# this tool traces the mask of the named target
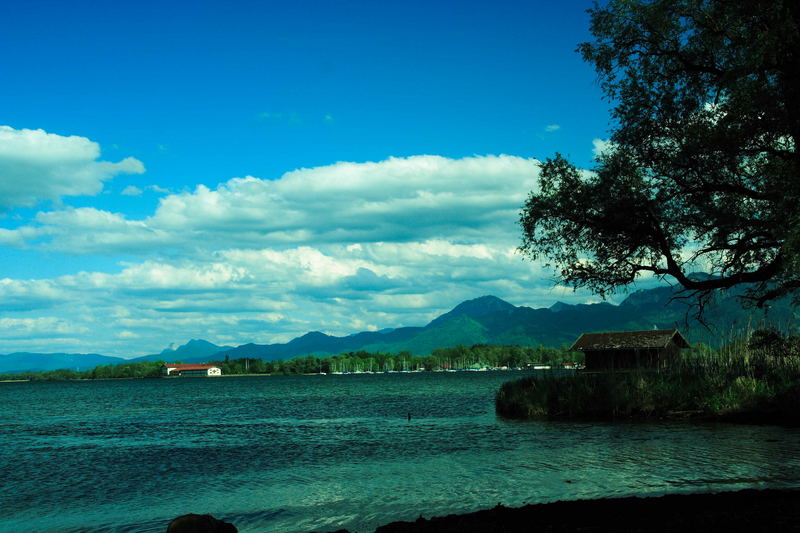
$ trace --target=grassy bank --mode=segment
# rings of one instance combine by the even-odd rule
[[[745,341],[737,341],[717,351],[698,346],[684,356],[680,363],[669,368],[656,371],[638,370],[610,373],[579,373],[575,375],[545,374],[503,384],[496,396],[496,410],[499,415],[515,418],[585,419],[699,417],[772,421],[797,424],[800,420],[800,357],[797,352],[798,339],[782,337],[771,332],[758,332]]]

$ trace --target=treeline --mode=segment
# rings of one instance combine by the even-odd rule
[[[416,370],[450,370],[506,367],[513,368],[536,364],[555,365],[565,362],[582,362],[582,354],[569,351],[565,348],[484,345],[436,348],[431,355],[417,357],[408,351],[393,353],[357,351],[324,357],[309,355],[286,360],[266,361],[255,358],[245,358],[231,359],[226,356],[225,360],[211,362],[221,367],[223,375],[262,374],[287,375],[344,372],[374,372]],[[0,379],[41,381],[54,380],[138,378],[160,377],[163,361],[146,361],[108,365],[102,365],[88,371],[59,370],[40,372],[29,372],[0,375]]]
[[[75,371],[66,369],[37,372],[28,372],[9,374],[0,374],[0,379],[9,380],[52,381],[58,380],[99,379],[138,378],[157,377],[161,375],[161,367],[165,361],[145,361],[141,362],[124,363],[113,365],[101,365],[86,371]]]
[[[408,351],[393,353],[360,351],[344,353],[329,357],[304,356],[285,361],[265,361],[253,358],[227,359],[218,363],[224,374],[278,374],[282,375],[345,372],[376,372],[425,370],[429,371],[508,367],[525,367],[532,364],[557,365],[563,362],[582,362],[583,357],[582,353],[570,352],[565,348],[508,346],[490,345],[480,345],[466,346],[462,345],[450,348],[437,348],[428,356],[416,356]]]

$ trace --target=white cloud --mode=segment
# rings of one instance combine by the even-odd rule
[[[414,241],[442,238],[455,242],[482,242],[491,231],[516,235],[517,211],[534,184],[539,169],[536,160],[503,155],[499,156],[478,156],[455,160],[436,156],[419,156],[364,163],[337,163],[332,165],[290,172],[275,181],[250,177],[232,179],[212,189],[201,184],[193,191],[167,195],[162,198],[154,215],[142,220],[129,220],[118,214],[87,208],[53,211],[37,215],[38,237],[49,234],[47,248],[75,253],[115,253],[121,250],[132,253],[169,247],[193,251],[201,242],[204,249],[281,247],[305,244]],[[8,243],[22,239],[17,235],[5,235]]]
[[[586,294],[562,295],[551,290],[550,272],[522,259],[515,251],[519,238],[518,211],[538,174],[537,161],[511,156],[477,156],[457,160],[434,156],[421,156],[366,163],[341,163],[287,173],[276,180],[237,178],[221,184],[163,196],[152,215],[136,220],[94,207],[64,208],[38,213],[30,225],[0,232],[0,243],[41,248],[43,253],[128,254],[114,272],[87,271],[43,280],[1,280],[0,309],[9,319],[33,321],[6,323],[5,330],[26,326],[27,337],[0,333],[0,352],[52,349],[54,336],[44,325],[53,324],[63,345],[77,350],[127,356],[155,353],[171,343],[197,338],[228,344],[285,342],[312,329],[340,335],[368,329],[424,324],[463,300],[490,293],[518,304],[549,306],[556,300],[583,301]]]
[[[550,124],[545,127],[545,131],[547,132],[551,132],[558,131],[561,127],[560,125],[556,124]]]
[[[400,243],[367,243],[359,245],[330,245],[323,248],[304,246],[285,249],[231,249],[210,253],[205,257],[153,260],[123,265],[117,273],[85,272],[44,280],[4,280],[0,285],[0,299],[14,318],[35,318],[40,311],[71,324],[70,335],[63,327],[59,330],[65,346],[78,346],[79,350],[127,356],[156,352],[171,342],[183,343],[190,338],[221,339],[233,344],[284,342],[313,329],[343,336],[364,329],[366,325],[379,328],[423,324],[463,300],[492,293],[518,304],[539,303],[550,306],[557,298],[567,301],[571,298],[550,294],[538,268],[509,252],[508,244],[458,244],[440,240]],[[45,349],[52,335],[44,329],[27,330],[28,338],[6,335],[6,340],[0,343],[0,352]],[[135,340],[125,331],[140,335]]]
[[[128,185],[121,193],[122,195],[127,196],[139,196],[141,195],[143,191],[139,188],[135,186],[131,185]]]
[[[38,130],[23,129],[17,130],[8,126],[0,126],[0,212],[16,207],[31,207],[43,200],[59,201],[63,196],[95,195],[103,189],[103,182],[120,173],[136,174],[144,172],[144,165],[135,158],[129,157],[116,163],[98,160],[100,153],[98,144],[84,137],[74,136],[67,137]]]
[[[56,284],[48,280],[16,280],[4,277],[0,282],[0,311],[28,311],[39,309],[49,308],[69,302],[71,295]]]
[[[19,230],[9,230],[4,228],[0,228],[0,245],[3,245],[15,247],[23,247],[25,243],[25,238]]]
[[[301,116],[296,112],[291,111],[289,112],[262,112],[257,114],[257,118],[264,121],[272,121],[280,123],[285,123],[291,126],[302,124],[303,120]]]
[[[196,265],[174,265],[149,261],[142,264],[131,265],[123,270],[120,274],[107,276],[117,287],[135,291],[155,289],[180,290],[200,290],[227,288],[232,284],[243,280],[245,276],[245,270],[236,266],[222,263],[215,263]]]
[[[593,147],[592,151],[595,157],[600,157],[603,153],[613,149],[613,144],[609,139],[604,140],[602,139],[596,138],[592,140]]]
[[[392,257],[397,257],[409,262],[415,261],[427,257],[467,258],[491,260],[498,256],[498,251],[487,244],[456,244],[440,239],[435,239],[422,242],[402,243],[377,243],[369,247],[369,253],[373,256],[383,255],[385,259]]]
[[[0,339],[26,339],[32,337],[46,338],[49,337],[62,337],[78,333],[87,333],[86,329],[67,320],[57,317],[39,317],[37,318],[0,318]]]
[[[152,250],[171,243],[175,240],[174,236],[150,226],[143,221],[129,220],[122,215],[90,207],[83,208],[68,208],[57,211],[41,212],[36,215],[35,220],[39,225],[25,227],[11,231],[25,234],[28,240],[43,238],[53,239],[56,245],[51,248],[71,253],[88,252],[123,252],[132,253],[144,250]]]

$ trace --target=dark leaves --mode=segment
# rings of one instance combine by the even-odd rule
[[[797,238],[800,218],[800,164],[796,150],[800,128],[800,93],[794,73],[800,71],[800,7],[794,2],[757,0],[749,2],[697,0],[618,0],[592,10],[592,32],[597,40],[578,46],[584,58],[595,65],[607,98],[614,104],[612,116],[617,126],[610,137],[614,148],[600,157],[592,175],[584,175],[560,155],[542,165],[540,190],[530,194],[521,214],[523,234],[522,251],[532,258],[545,258],[559,273],[564,282],[602,294],[627,284],[643,273],[675,277],[701,304],[711,291],[744,283],[753,284],[745,296],[759,304],[796,291],[800,284]],[[706,270],[714,276],[698,280],[687,275],[693,270]]]

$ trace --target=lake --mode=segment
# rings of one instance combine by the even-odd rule
[[[698,423],[594,423],[505,421],[494,414],[493,396],[502,382],[528,375],[523,372],[464,372],[322,376],[195,378],[37,383],[0,383],[0,443],[0,531],[55,531],[163,532],[171,518],[188,512],[207,513],[234,523],[241,532],[304,532],[344,528],[361,532],[391,521],[477,510],[488,507],[594,497],[800,486],[800,431],[796,428]]]

